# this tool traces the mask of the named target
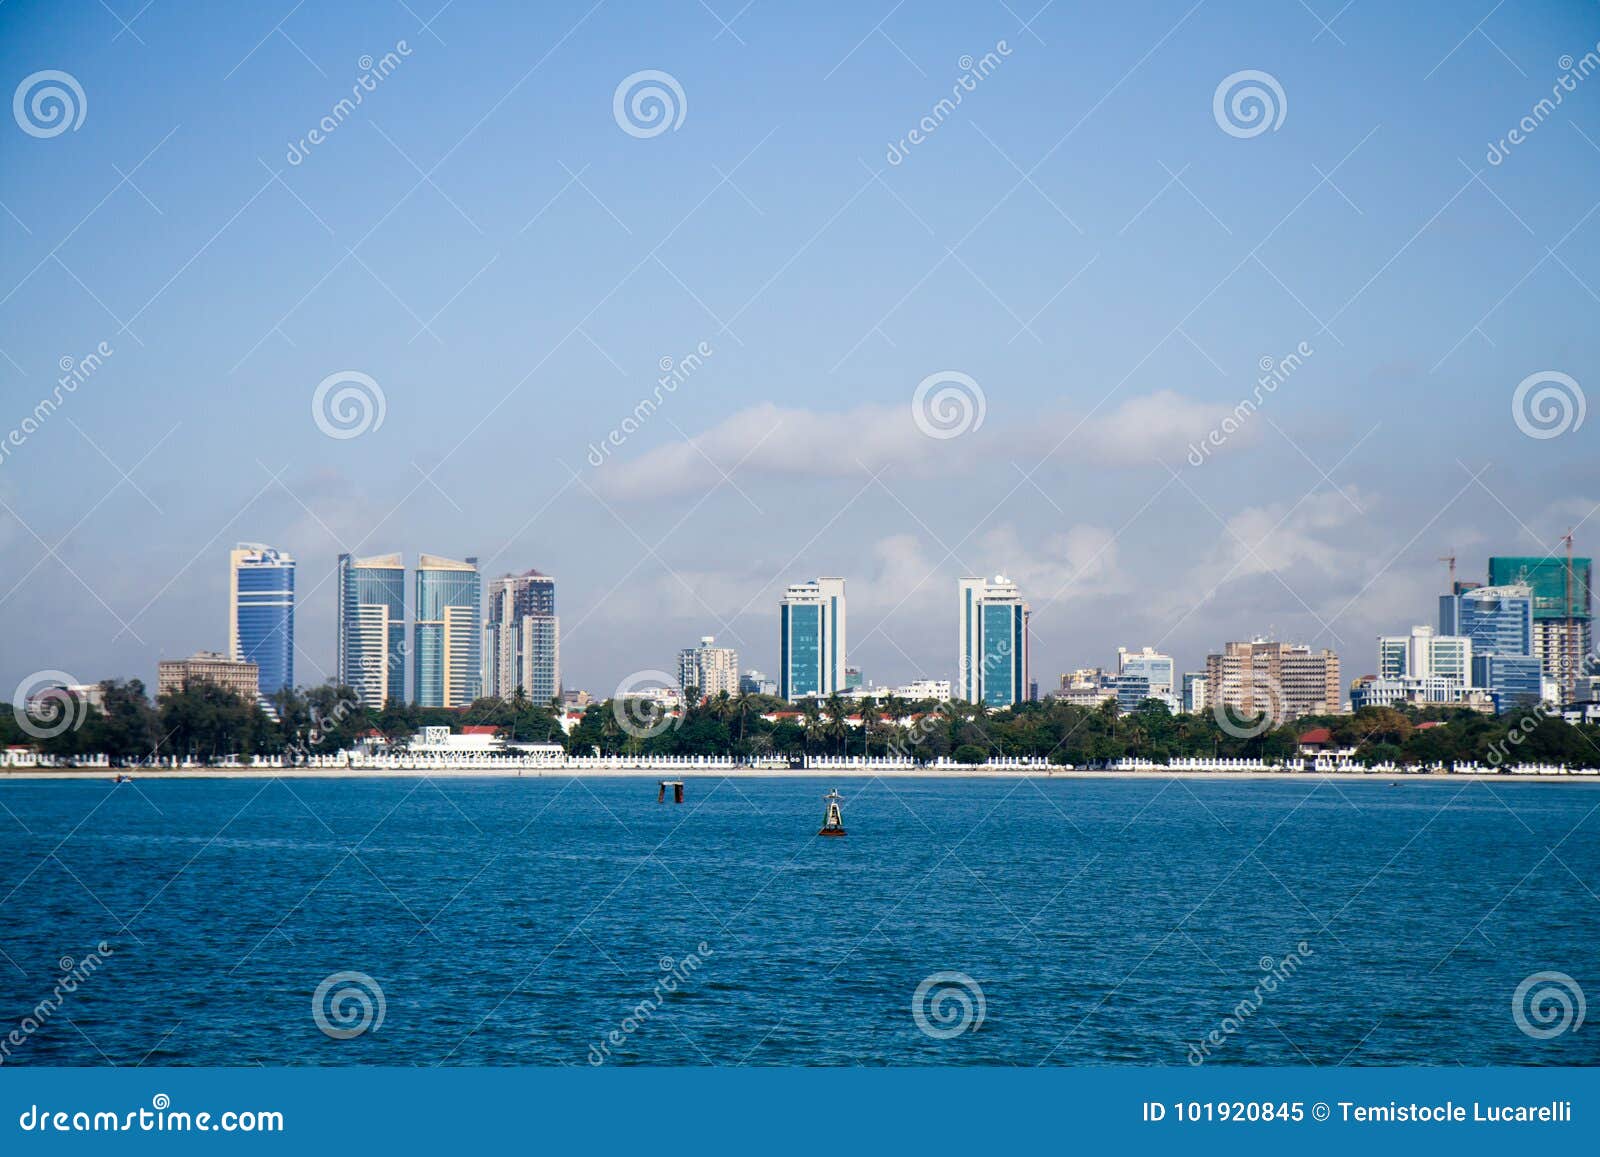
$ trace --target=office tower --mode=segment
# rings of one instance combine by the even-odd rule
[[[863,685],[863,677],[861,669],[855,666],[846,666],[844,673],[844,687],[846,691],[860,689]]]
[[[1440,634],[1471,638],[1475,654],[1534,655],[1533,601],[1531,589],[1525,584],[1479,587],[1453,595],[1440,596]]]
[[[843,691],[847,636],[845,579],[825,577],[789,586],[780,604],[780,697],[792,701],[810,695],[828,696]]]
[[[741,694],[759,694],[773,696],[778,696],[778,682],[768,678],[763,671],[751,668],[745,671],[739,680],[739,690]]]
[[[234,661],[256,663],[259,673],[259,695],[263,700],[293,687],[295,559],[286,552],[258,543],[240,543],[230,554],[229,657]]]
[[[339,683],[353,688],[361,705],[380,710],[388,702],[405,703],[405,646],[404,565],[399,553],[361,558],[342,552],[337,561],[337,589],[336,678]]]
[[[1472,674],[1473,640],[1469,636],[1444,635],[1427,626],[1414,626],[1409,636],[1381,636],[1378,642],[1379,678],[1387,680],[1409,678],[1418,679],[1441,678],[1457,688],[1471,686]]]
[[[519,687],[530,702],[544,705],[561,693],[559,622],[556,612],[555,579],[534,569],[519,575],[505,575],[490,582],[486,622],[483,631],[483,695],[513,699]]]
[[[678,678],[680,688],[686,691],[691,687],[698,688],[701,696],[708,699],[725,692],[731,697],[740,693],[739,654],[734,648],[714,647],[714,636],[701,637],[699,647],[681,649],[678,656]]]
[[[1118,647],[1118,675],[1140,676],[1148,680],[1150,696],[1172,698],[1175,682],[1175,663],[1171,657],[1157,652],[1152,648],[1144,647],[1139,653]]]
[[[254,705],[258,702],[260,691],[258,666],[252,662],[233,660],[218,652],[201,651],[186,659],[158,660],[157,697],[180,691],[202,682],[214,684],[238,695]]]
[[[1489,562],[1489,585],[1527,584],[1532,594],[1533,639],[1532,653],[1541,659],[1544,675],[1559,684],[1562,698],[1569,702],[1576,697],[1577,680],[1585,674],[1586,658],[1593,653],[1592,622],[1592,559],[1560,555],[1540,557],[1490,557]]]
[[[1010,707],[1023,699],[1028,679],[1028,607],[1014,582],[998,575],[992,579],[969,577],[958,579],[958,614],[959,634],[957,698],[991,707]]]
[[[1193,714],[1205,711],[1208,707],[1207,692],[1208,685],[1206,673],[1201,672],[1185,672],[1182,677],[1182,710],[1186,713]]]
[[[1247,642],[1228,642],[1223,652],[1207,656],[1207,697],[1214,708],[1224,707],[1242,716],[1268,714],[1279,724],[1302,715],[1335,714],[1341,710],[1342,690],[1339,657],[1330,650],[1314,652],[1307,646],[1257,639]]]
[[[416,569],[413,638],[413,663],[416,704],[426,707],[465,707],[481,694],[481,578],[475,557],[459,561],[423,553]]]

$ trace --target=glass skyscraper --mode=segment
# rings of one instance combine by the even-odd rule
[[[426,707],[463,707],[471,704],[481,694],[481,577],[475,557],[459,561],[423,553],[418,561],[414,604],[413,663],[416,704]]]
[[[404,567],[400,554],[358,558],[346,553],[338,556],[336,674],[339,683],[352,687],[362,705],[380,710],[387,702],[405,703],[405,646]]]
[[[295,559],[286,552],[258,543],[241,543],[230,553],[229,647],[232,660],[255,663],[259,670],[259,691],[263,700],[293,686]]]
[[[820,578],[813,581],[789,586],[780,605],[780,697],[791,701],[810,695],[827,696],[845,690],[844,670],[846,663],[846,619],[845,580],[841,578]]]
[[[1479,587],[1440,597],[1440,634],[1470,638],[1473,684],[1492,693],[1497,712],[1504,712],[1524,702],[1539,702],[1542,697],[1542,665],[1534,653],[1534,602],[1532,589],[1523,583],[1508,585]]]
[[[960,631],[957,698],[991,707],[1008,707],[1026,698],[1028,682],[1027,625],[1029,610],[1014,583],[998,575],[994,579],[964,578],[958,580],[958,610]]]

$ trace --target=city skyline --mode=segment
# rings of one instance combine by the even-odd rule
[[[1584,14],[1545,4],[1533,21],[1497,14],[1476,37],[1449,4],[1399,14],[1375,37],[1370,13],[1345,13],[1337,42],[1300,11],[1236,23],[1215,10],[1015,19],[1000,6],[932,5],[925,20],[897,13],[866,44],[847,15],[749,11],[750,46],[659,13],[449,14],[439,40],[393,4],[299,10],[291,22],[312,61],[229,10],[182,31],[155,5],[148,44],[109,41],[103,9],[38,21],[14,3],[0,10],[0,59],[16,81],[52,62],[80,79],[94,109],[73,132],[0,134],[9,280],[0,310],[0,367],[16,413],[0,420],[0,541],[16,569],[0,593],[8,683],[49,664],[79,674],[153,671],[157,659],[228,646],[190,609],[212,604],[211,550],[250,537],[319,561],[298,584],[296,681],[337,674],[337,581],[320,560],[414,540],[495,573],[536,558],[563,576],[564,683],[595,688],[708,632],[773,671],[766,612],[798,570],[853,576],[851,660],[886,684],[952,674],[947,643],[924,632],[962,574],[1005,572],[1031,593],[1041,682],[1138,638],[1194,668],[1219,640],[1268,633],[1360,656],[1438,593],[1442,553],[1559,554],[1562,531],[1591,532],[1600,492],[1579,409],[1547,429],[1550,392],[1579,408],[1600,344],[1591,324],[1599,156],[1585,122],[1600,90],[1583,83],[1524,144],[1489,150],[1595,37]],[[691,108],[672,129],[643,138],[613,117],[617,83],[667,58]],[[1258,133],[1216,117],[1214,97],[1232,72],[1268,71],[1286,96],[1283,122]],[[301,148],[360,58],[406,40],[393,72],[326,141]],[[979,86],[926,140],[901,147],[967,56],[994,57]],[[516,36],[552,49],[541,66],[454,67]],[[1080,70],[1047,66],[1054,39],[1100,46]],[[778,73],[736,68],[781,41],[789,52]],[[223,62],[204,78],[183,67],[194,52]],[[582,127],[564,156],[551,125]]]

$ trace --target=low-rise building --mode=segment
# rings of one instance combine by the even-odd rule
[[[158,665],[157,694],[161,696],[177,692],[201,682],[207,682],[231,691],[254,704],[260,699],[259,668],[255,662],[233,660],[219,652],[201,651],[185,659],[159,660]]]

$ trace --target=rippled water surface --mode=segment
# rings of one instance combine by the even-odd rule
[[[1125,780],[838,781],[690,778],[684,805],[657,805],[654,780],[262,780],[0,782],[0,1032],[23,1029],[6,1063],[41,1064],[788,1064],[1188,1064],[1214,1030],[1208,1064],[1600,1064],[1600,1022],[1541,1041],[1517,1027],[1512,996],[1528,975],[1559,970],[1600,1000],[1600,786],[1515,783]],[[312,1016],[317,986],[338,972],[366,973],[382,992],[382,1022],[354,1039],[331,1039]],[[918,984],[940,971],[970,976],[928,1007],[928,1026],[968,1029],[946,1039],[922,1031],[912,1013]],[[82,962],[102,940],[111,951],[87,980],[48,1008],[64,961]],[[817,839],[824,791],[845,793],[846,839]]]

